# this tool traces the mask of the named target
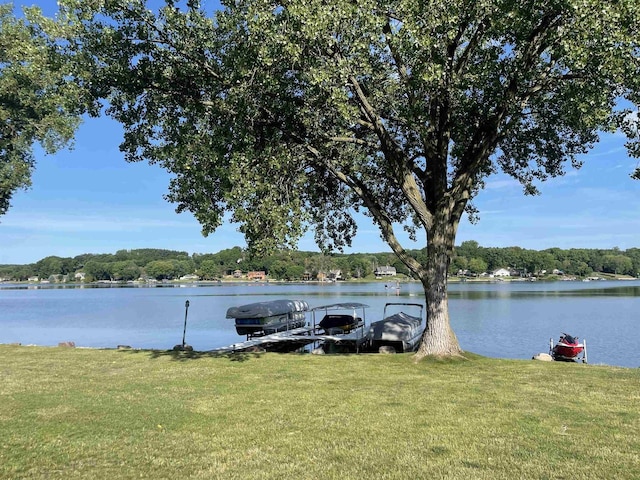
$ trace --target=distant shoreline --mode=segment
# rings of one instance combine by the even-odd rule
[[[112,281],[104,280],[92,282],[56,282],[44,281],[40,282],[18,281],[0,281],[0,287],[16,285],[16,286],[51,287],[137,287],[141,288],[150,287],[156,288],[182,286],[214,286],[228,284],[243,285],[290,284],[320,285],[362,283],[390,283],[395,284],[418,283],[420,281],[408,278],[391,277],[386,279],[372,278],[339,280],[335,281],[303,280],[276,280],[268,279],[259,281],[233,278],[225,278],[218,280],[176,280],[154,281]],[[631,281],[639,279],[628,275],[600,274],[596,276],[585,277],[552,275],[543,277],[464,277],[452,276],[447,279],[449,284],[474,283],[492,284],[501,283],[552,282],[575,281],[587,282],[610,281]]]

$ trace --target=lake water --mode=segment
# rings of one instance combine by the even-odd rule
[[[56,345],[60,342],[73,341],[77,346],[109,348],[122,344],[138,348],[169,349],[182,342],[186,300],[190,302],[187,319],[186,342],[198,350],[206,350],[238,342],[245,339],[236,334],[233,320],[225,318],[226,310],[232,306],[281,298],[306,300],[311,307],[346,301],[362,302],[371,306],[366,311],[366,322],[380,320],[386,301],[425,302],[419,283],[402,283],[398,297],[394,289],[386,289],[384,283],[271,284],[221,284],[202,286],[123,287],[54,287],[0,284],[0,343]],[[547,352],[550,337],[556,341],[562,331],[587,340],[589,362],[628,367],[640,367],[640,280],[628,281],[570,282],[518,282],[453,284],[448,287],[451,322],[463,349],[491,357],[528,359],[536,353]]]

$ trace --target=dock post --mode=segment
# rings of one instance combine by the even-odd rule
[[[186,300],[185,305],[185,316],[183,333],[182,344],[183,348],[185,345],[186,329],[187,323],[187,319],[189,304],[189,300]]]
[[[185,341],[186,335],[187,318],[189,305],[189,301],[188,299],[185,303],[185,315],[183,332],[182,343],[181,345],[175,345],[173,349],[175,351],[192,351],[193,349],[190,345],[186,345]]]

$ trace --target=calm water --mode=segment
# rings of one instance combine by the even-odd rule
[[[280,298],[303,299],[312,307],[337,302],[356,301],[370,305],[366,312],[367,322],[380,320],[386,301],[424,302],[420,284],[402,284],[399,297],[379,283],[359,284],[322,284],[251,284],[142,288],[96,287],[74,288],[31,288],[0,284],[0,343],[55,345],[64,341],[73,341],[78,346],[111,348],[124,344],[137,348],[169,349],[181,342],[185,315],[185,301],[189,299],[186,342],[199,351],[234,343],[244,339],[235,333],[233,321],[224,317],[230,306]],[[620,282],[589,282],[454,284],[449,289],[451,322],[463,349],[487,356],[526,359],[539,352],[547,352],[550,336],[555,340],[562,331],[587,339],[589,362],[630,367],[640,367],[640,281]]]

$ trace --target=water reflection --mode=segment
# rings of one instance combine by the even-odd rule
[[[478,300],[498,298],[524,298],[547,297],[582,297],[605,296],[625,296],[636,297],[640,296],[640,286],[616,286],[618,287],[600,288],[567,289],[531,290],[517,290],[507,289],[493,290],[473,289],[457,290],[449,289],[448,298],[461,299]]]

